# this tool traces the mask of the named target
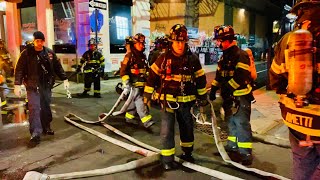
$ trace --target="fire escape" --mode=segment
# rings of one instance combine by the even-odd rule
[[[151,17],[150,20],[152,21],[173,20],[178,19],[185,18],[186,24],[195,27],[199,26],[198,25],[199,17],[203,17],[214,16],[218,7],[219,3],[222,0],[150,0]]]

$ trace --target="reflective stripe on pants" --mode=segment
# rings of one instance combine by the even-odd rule
[[[161,111],[161,129],[160,133],[162,145],[162,150],[174,149],[175,145],[175,139],[174,141],[175,135],[174,128],[175,124],[175,120],[177,117],[177,121],[179,125],[180,136],[181,146],[182,150],[186,153],[191,153],[193,150],[194,134],[193,130],[194,126],[192,116],[190,112],[191,107],[193,103],[181,103],[179,109],[175,110],[174,113],[169,112],[165,111]],[[174,159],[174,154],[170,155],[172,156],[163,156],[162,159],[163,162],[172,162]]]
[[[134,96],[133,101],[129,104],[127,113],[128,113],[134,117],[134,116],[136,113],[138,114],[140,119],[142,122],[143,123],[148,121],[152,119],[152,116],[150,115],[149,114],[147,107],[144,105],[143,98],[142,94],[140,93],[141,89],[139,88],[132,88],[132,92]],[[126,119],[133,119],[131,118],[127,118],[126,116]]]

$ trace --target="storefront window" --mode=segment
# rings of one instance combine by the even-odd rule
[[[125,39],[125,37],[129,35],[128,19],[129,18],[124,17],[116,16],[116,21],[117,35],[117,39],[121,40]]]
[[[55,45],[70,44],[74,45],[76,44],[75,19],[75,14],[74,1],[71,1],[67,2],[62,2],[53,4],[53,8],[54,28]]]
[[[36,7],[27,7],[25,8],[21,8],[21,28],[22,44],[25,44],[26,41],[32,41],[33,39],[33,32],[37,31],[37,22],[36,11]]]
[[[125,37],[131,35],[132,24],[131,21],[131,6],[128,4],[122,4],[119,2],[113,2],[113,1],[109,3],[109,18],[110,47],[110,52],[113,53],[125,53],[124,43],[125,39]]]

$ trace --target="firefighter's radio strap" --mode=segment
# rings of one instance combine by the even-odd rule
[[[314,104],[310,104],[301,108],[296,108],[296,106],[293,99],[290,98],[285,95],[281,95],[279,102],[282,113],[283,121],[286,125],[294,130],[307,135],[312,136],[320,137],[320,105]]]

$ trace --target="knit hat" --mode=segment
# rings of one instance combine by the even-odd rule
[[[42,39],[44,42],[45,38],[44,34],[40,31],[37,31],[33,33],[34,40],[35,39]]]

